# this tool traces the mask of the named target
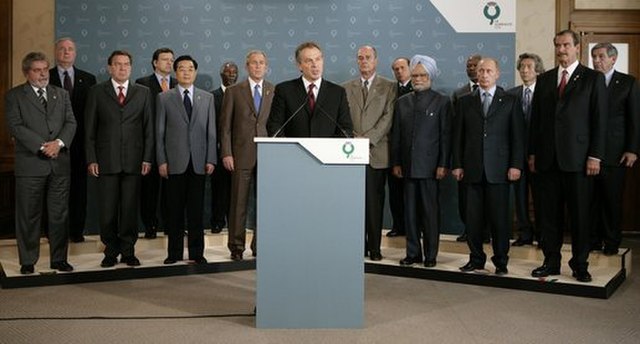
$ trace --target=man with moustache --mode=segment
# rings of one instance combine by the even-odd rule
[[[608,101],[606,110],[607,116],[607,123],[606,148],[600,173],[594,180],[593,202],[591,208],[591,232],[592,238],[591,249],[602,249],[605,255],[617,255],[621,239],[622,204],[625,175],[626,171],[634,166],[638,156],[640,141],[640,91],[636,79],[632,76],[619,72],[614,69],[618,54],[616,47],[610,43],[598,43],[590,50],[595,70],[604,74],[607,87]]]
[[[532,277],[545,277],[560,274],[564,222],[560,221],[566,205],[568,210],[571,235],[572,257],[569,263],[573,275],[579,282],[589,282],[593,279],[588,271],[588,259],[590,248],[589,214],[593,177],[600,173],[601,161],[605,158],[606,112],[606,87],[603,74],[582,65],[577,61],[580,48],[579,36],[571,30],[563,30],[556,34],[553,41],[559,66],[538,76],[532,107],[529,152],[529,169],[537,173],[538,187],[540,199],[536,223],[540,227],[544,241],[543,250],[545,259],[542,265],[532,271]]]
[[[121,255],[120,262],[132,266],[140,266],[140,261],[135,255],[135,245],[138,235],[138,223],[141,176],[148,174],[151,167],[153,148],[152,97],[148,88],[130,81],[132,66],[132,58],[129,52],[115,49],[108,58],[108,67],[110,79],[91,88],[88,98],[85,115],[86,124],[85,145],[89,176],[97,177],[98,187],[99,218],[101,239],[105,247],[101,267],[113,267],[117,262],[117,256]]]
[[[140,205],[140,214],[145,230],[144,238],[149,239],[155,239],[160,221],[158,218],[158,204],[160,204],[160,213],[164,215],[167,211],[166,206],[166,200],[162,195],[161,179],[158,172],[154,154],[152,160],[152,167],[147,175],[142,177]],[[155,101],[158,94],[174,87],[177,83],[175,79],[171,77],[172,66],[174,59],[174,52],[169,48],[164,47],[155,50],[152,56],[152,61],[153,73],[145,77],[137,79],[136,83],[146,86],[150,89],[152,98],[152,124],[155,119]]]
[[[70,160],[69,147],[72,143],[76,127],[76,123],[68,93],[63,89],[49,84],[49,64],[45,55],[39,52],[31,52],[22,59],[22,69],[26,82],[9,90],[5,96],[5,115],[9,131],[15,143],[15,226],[21,274],[31,274],[35,272],[35,265],[39,258],[41,221],[43,216],[43,200],[47,201],[50,254],[50,268],[59,271],[72,271],[73,267],[67,262],[68,242],[68,205],[70,177]]]
[[[500,76],[500,70],[497,60],[484,56],[476,68],[479,89],[459,98],[456,104],[456,114],[453,127],[453,137],[452,174],[466,190],[467,202],[465,207],[466,215],[467,241],[470,252],[469,261],[459,269],[465,273],[484,269],[486,258],[483,248],[483,232],[487,227],[491,230],[493,254],[492,260],[496,275],[504,275],[508,273],[507,269],[510,232],[509,207],[509,183],[519,179],[524,163],[524,120],[519,99],[497,87],[496,83]]]
[[[224,166],[231,174],[231,198],[228,247],[231,253],[231,259],[235,261],[242,261],[245,248],[246,232],[246,210],[250,192],[255,194],[256,190],[250,188],[251,184],[255,185],[256,171],[257,148],[253,138],[267,136],[266,125],[274,94],[274,86],[264,79],[268,66],[268,62],[265,52],[257,50],[251,50],[246,57],[246,69],[248,73],[247,80],[227,88],[222,105],[222,111],[220,123],[222,161]],[[256,230],[251,243],[251,249],[254,257],[256,256]]]
[[[214,234],[220,233],[228,224],[230,202],[231,190],[231,173],[225,168],[216,168],[211,176],[211,187],[212,191],[211,214],[210,222],[211,226],[211,232]],[[222,112],[221,109],[225,93],[227,88],[236,83],[238,74],[238,68],[235,62],[231,61],[225,61],[220,68],[221,86],[213,91],[216,111],[216,123],[218,130],[217,136],[218,140],[217,146],[218,152],[218,166],[223,166],[222,160],[221,147],[221,116]]]
[[[161,93],[157,98],[156,149],[157,159],[160,176],[166,179],[166,191],[168,208],[166,233],[168,234],[168,254],[163,264],[172,264],[183,260],[185,219],[188,233],[188,258],[196,264],[206,264],[207,260],[204,256],[204,242],[203,213],[205,176],[213,173],[217,159],[216,146],[215,100],[211,93],[195,87],[193,83],[196,79],[198,64],[190,55],[182,55],[175,60],[173,66],[178,84],[174,89]]]
[[[432,81],[437,74],[436,60],[428,56],[416,55],[410,61],[411,78],[414,91],[398,99],[395,105],[391,146],[391,158],[393,174],[403,182],[404,187],[406,242],[406,257],[400,261],[400,265],[409,266],[424,261],[424,267],[435,267],[438,250],[440,221],[439,181],[446,176],[450,165],[451,133],[451,122],[453,111],[449,97],[432,90]],[[422,235],[423,245],[419,242]]]
[[[301,77],[280,83],[276,87],[267,127],[269,136],[303,137],[340,137],[351,136],[353,128],[346,93],[343,87],[322,78],[324,57],[320,46],[314,42],[305,42],[296,47],[295,56],[298,69],[303,73]]]
[[[77,56],[75,43],[69,36],[57,40],[55,44],[55,58],[56,66],[50,70],[50,84],[64,88],[69,94],[77,126],[73,143],[70,148],[71,166],[71,173],[69,199],[69,241],[74,242],[84,242],[83,234],[85,226],[87,195],[87,179],[84,143],[84,114],[87,95],[90,88],[97,83],[94,75],[80,69],[74,65]]]

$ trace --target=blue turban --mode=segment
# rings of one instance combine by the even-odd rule
[[[436,61],[432,58],[428,56],[424,55],[416,55],[411,58],[410,63],[410,70],[413,70],[418,64],[422,64],[425,69],[429,75],[430,79],[434,79],[437,75],[437,68]]]

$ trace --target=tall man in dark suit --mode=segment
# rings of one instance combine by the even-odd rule
[[[459,269],[468,272],[484,268],[486,256],[483,250],[483,233],[486,227],[491,229],[493,253],[492,261],[496,267],[495,274],[500,275],[507,274],[510,231],[509,206],[509,183],[519,179],[524,163],[524,120],[519,99],[496,86],[500,73],[498,62],[492,58],[485,57],[477,64],[478,89],[458,99],[453,128],[453,139],[452,174],[466,188],[467,202],[465,209],[466,213],[467,241],[470,251],[470,258],[468,263]]]
[[[211,176],[211,188],[212,192],[211,211],[211,231],[213,234],[220,233],[228,224],[231,193],[231,172],[225,168],[219,168],[214,170]],[[216,124],[218,129],[217,140],[218,166],[222,166],[221,141],[221,109],[225,92],[228,87],[236,83],[238,74],[238,66],[232,61],[225,61],[220,69],[221,86],[213,91],[216,113]]]
[[[396,177],[393,173],[393,169],[389,169],[389,173],[387,181],[389,193],[388,194],[389,205],[392,217],[392,229],[387,233],[387,237],[405,236],[404,214],[403,185],[403,179]],[[409,59],[405,57],[398,57],[393,62],[391,67],[397,83],[396,99],[404,95],[413,91],[411,80],[411,73],[409,67]]]
[[[153,154],[152,161],[152,166],[148,174],[142,177],[140,205],[140,213],[143,224],[145,228],[145,239],[156,239],[159,222],[158,215],[158,204],[160,204],[160,214],[166,214],[166,200],[163,196],[163,189],[155,160],[155,154]],[[149,88],[152,96],[152,123],[155,123],[155,111],[156,107],[155,100],[158,94],[175,87],[178,81],[171,77],[172,66],[174,59],[174,54],[172,50],[166,47],[155,50],[152,57],[152,64],[154,72],[147,76],[137,79],[135,83],[143,85]]]
[[[74,116],[68,93],[63,89],[49,84],[49,64],[45,55],[38,52],[31,52],[22,59],[22,70],[27,82],[9,90],[5,96],[6,110],[5,114],[9,131],[15,142],[15,176],[16,232],[21,274],[32,274],[39,257],[41,224],[44,199],[47,203],[51,269],[62,271],[70,271],[74,269],[67,261],[68,237],[68,208],[70,169],[69,147],[72,143],[76,127]]]
[[[383,258],[380,251],[385,191],[385,183],[389,165],[389,133],[392,123],[394,105],[396,97],[396,87],[395,83],[377,74],[376,70],[378,62],[376,49],[372,46],[366,45],[359,48],[357,52],[357,61],[360,74],[359,77],[343,84],[346,90],[355,137],[369,138],[369,164],[366,168],[365,217],[365,256],[368,255],[372,261],[379,261]]]
[[[604,74],[608,92],[606,149],[602,164],[600,174],[594,179],[594,190],[592,207],[590,212],[591,218],[592,249],[602,249],[605,255],[616,255],[621,241],[622,199],[626,171],[634,165],[638,156],[640,141],[640,92],[638,84],[634,77],[617,71],[613,68],[618,56],[617,48],[610,43],[598,43],[590,50],[595,70]]]
[[[121,263],[125,263],[129,266],[137,266],[141,263],[135,255],[135,244],[137,240],[141,176],[147,175],[151,167],[153,148],[152,98],[148,88],[131,82],[132,56],[126,51],[117,50],[112,52],[108,59],[108,67],[110,79],[91,88],[87,102],[85,117],[86,121],[86,154],[89,175],[98,178],[98,200],[100,207],[100,237],[105,246],[101,267],[113,267],[117,262],[117,256],[121,254]]]
[[[69,238],[71,242],[84,242],[83,234],[85,225],[87,197],[87,182],[86,163],[84,145],[84,114],[87,95],[90,88],[97,83],[94,75],[77,68],[74,64],[76,57],[76,44],[71,38],[65,37],[57,40],[55,44],[55,58],[56,66],[50,70],[50,84],[61,87],[68,91],[77,125],[75,135],[73,140],[74,144],[70,146],[71,168],[69,203]]]
[[[322,78],[323,66],[323,53],[318,44],[314,42],[304,42],[296,48],[295,56],[298,69],[303,73],[301,77],[280,83],[276,86],[274,98],[267,126],[269,136],[306,137],[340,137],[351,136],[353,128],[346,95],[344,88]]]
[[[454,109],[456,108],[456,104],[459,98],[472,92],[478,88],[478,81],[476,72],[476,68],[482,56],[478,54],[473,54],[468,57],[466,61],[466,73],[469,80],[466,84],[455,90],[452,96],[452,101]],[[460,183],[458,183],[458,206],[460,217],[465,227],[463,233],[455,239],[460,242],[467,241],[466,222],[466,212],[465,208],[466,200],[466,188]],[[485,230],[485,238],[489,238],[489,234]]]
[[[577,58],[580,48],[578,35],[568,29],[556,34],[554,41],[555,51],[559,66],[538,76],[532,107],[529,152],[529,169],[537,173],[540,206],[537,210],[537,224],[541,230],[544,241],[543,248],[545,258],[543,265],[531,271],[534,278],[560,274],[561,256],[560,252],[563,242],[563,227],[561,212],[567,207],[572,240],[572,257],[569,263],[575,278],[582,282],[590,282],[592,278],[588,271],[588,257],[590,249],[589,212],[593,179],[600,171],[601,161],[605,156],[606,112],[606,88],[603,75],[580,64]]]
[[[205,175],[213,173],[216,161],[216,131],[214,98],[211,93],[195,87],[193,83],[196,79],[198,64],[191,56],[183,55],[176,59],[173,66],[178,82],[178,87],[158,95],[157,102],[156,150],[159,173],[166,181],[166,192],[168,209],[166,232],[169,238],[168,247],[168,256],[163,263],[172,264],[183,260],[185,217],[186,212],[186,227],[188,231],[188,258],[198,264],[207,263],[204,253],[204,241],[203,214]]]
[[[530,53],[524,53],[519,56],[517,64],[517,69],[523,84],[519,86],[512,88],[508,92],[521,99],[522,108],[524,117],[524,130],[525,154],[527,154],[530,125],[531,111],[531,103],[535,89],[537,75],[544,72],[543,62],[538,55]],[[529,215],[529,191],[531,187],[535,207],[537,197],[534,182],[531,174],[527,167],[522,171],[521,177],[513,186],[515,193],[515,206],[517,222],[517,226],[519,230],[519,237],[511,244],[515,246],[532,245],[534,237],[536,237],[540,247],[540,236],[538,231],[534,227]]]
[[[268,61],[264,51],[254,50],[247,53],[245,66],[248,73],[247,80],[227,88],[223,101],[220,125],[222,161],[225,169],[231,172],[231,201],[229,223],[228,247],[231,253],[231,259],[235,261],[242,260],[245,248],[246,232],[246,210],[250,192],[255,194],[256,190],[250,188],[251,184],[255,185],[257,154],[257,148],[253,138],[267,136],[266,125],[274,94],[274,86],[264,79],[268,66]],[[254,256],[256,256],[256,235],[254,234],[251,247]]]
[[[451,122],[453,112],[449,98],[431,89],[432,80],[437,74],[437,66],[435,60],[427,56],[417,55],[411,59],[411,78],[415,91],[399,98],[395,106],[392,131],[391,154],[392,169],[395,176],[403,181],[404,186],[406,242],[406,257],[400,261],[401,265],[407,266],[424,261],[425,267],[435,267],[439,243],[440,214],[439,193],[439,180],[445,177],[450,166]],[[423,239],[423,245],[419,244],[421,235]]]

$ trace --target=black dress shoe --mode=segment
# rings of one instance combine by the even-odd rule
[[[174,258],[169,257],[164,260],[163,264],[167,265],[174,264],[179,260]]]
[[[147,239],[153,239],[157,238],[157,233],[155,229],[148,229],[144,231],[146,232],[145,233],[144,238]]]
[[[413,257],[405,257],[404,259],[400,260],[399,264],[402,266],[410,266],[417,263],[421,263],[422,261],[422,259],[421,258]]]
[[[456,238],[456,241],[459,242],[466,242],[468,240],[467,235],[468,234],[464,233],[462,234]]]
[[[471,272],[476,270],[480,270],[484,269],[484,266],[477,265],[471,262],[469,262],[463,266],[459,268],[460,271],[467,272]]]
[[[496,267],[495,274],[501,276],[508,274],[508,270],[506,266],[499,266],[501,267]]]
[[[115,257],[109,256],[105,256],[100,265],[100,266],[104,268],[109,267],[114,267],[117,262],[117,258]]]
[[[195,264],[207,264],[208,262],[206,258],[202,257],[197,257],[199,258],[194,258],[193,260]]]
[[[487,237],[483,239],[483,243],[485,244],[489,244],[491,242],[491,238],[489,237]]]
[[[424,265],[425,267],[430,268],[435,267],[436,265],[436,260],[425,260]]]
[[[34,265],[22,265],[20,269],[20,273],[24,275],[25,274],[30,274],[34,273]]]
[[[138,258],[134,256],[129,256],[125,257],[122,257],[120,261],[121,263],[125,263],[128,266],[140,266],[141,264]]]
[[[231,260],[234,261],[242,261],[243,259],[243,252],[241,251],[235,251],[231,252]]]
[[[383,255],[382,257],[381,253],[380,253],[375,252],[370,254],[370,260],[375,261],[381,261],[383,259]]]
[[[559,267],[553,268],[545,264],[543,264],[543,265],[533,270],[531,274],[532,277],[540,278],[541,277],[547,277],[553,275],[560,275],[560,269]]]
[[[592,277],[589,272],[585,269],[580,269],[578,270],[574,270],[572,274],[572,275],[577,281],[582,282],[590,282],[592,281]]]
[[[74,268],[66,261],[62,261],[60,262],[54,262],[50,264],[50,268],[56,270],[66,272],[73,271]]]
[[[77,243],[84,242],[85,240],[84,236],[81,234],[79,235],[71,235],[69,239],[71,241],[69,242]]]
[[[617,248],[613,248],[605,246],[603,250],[603,254],[606,256],[611,256],[616,255],[619,253],[619,249]]]
[[[214,234],[218,234],[222,232],[222,227],[214,227],[211,229],[211,233]]]
[[[398,231],[394,229],[393,229],[387,233],[386,236],[389,237],[393,237],[404,236],[405,234],[404,232]]]
[[[532,239],[526,240],[519,238],[513,242],[512,245],[513,246],[517,247],[527,245],[533,245],[533,241]]]
[[[590,250],[593,251],[602,251],[603,249],[603,248],[602,244],[598,243],[595,243],[591,245]]]

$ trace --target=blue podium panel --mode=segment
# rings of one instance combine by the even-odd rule
[[[262,143],[258,142],[257,197],[258,248],[257,269],[257,328],[358,328],[363,326],[364,286],[364,211],[365,165],[325,165],[299,144],[294,142]]]

